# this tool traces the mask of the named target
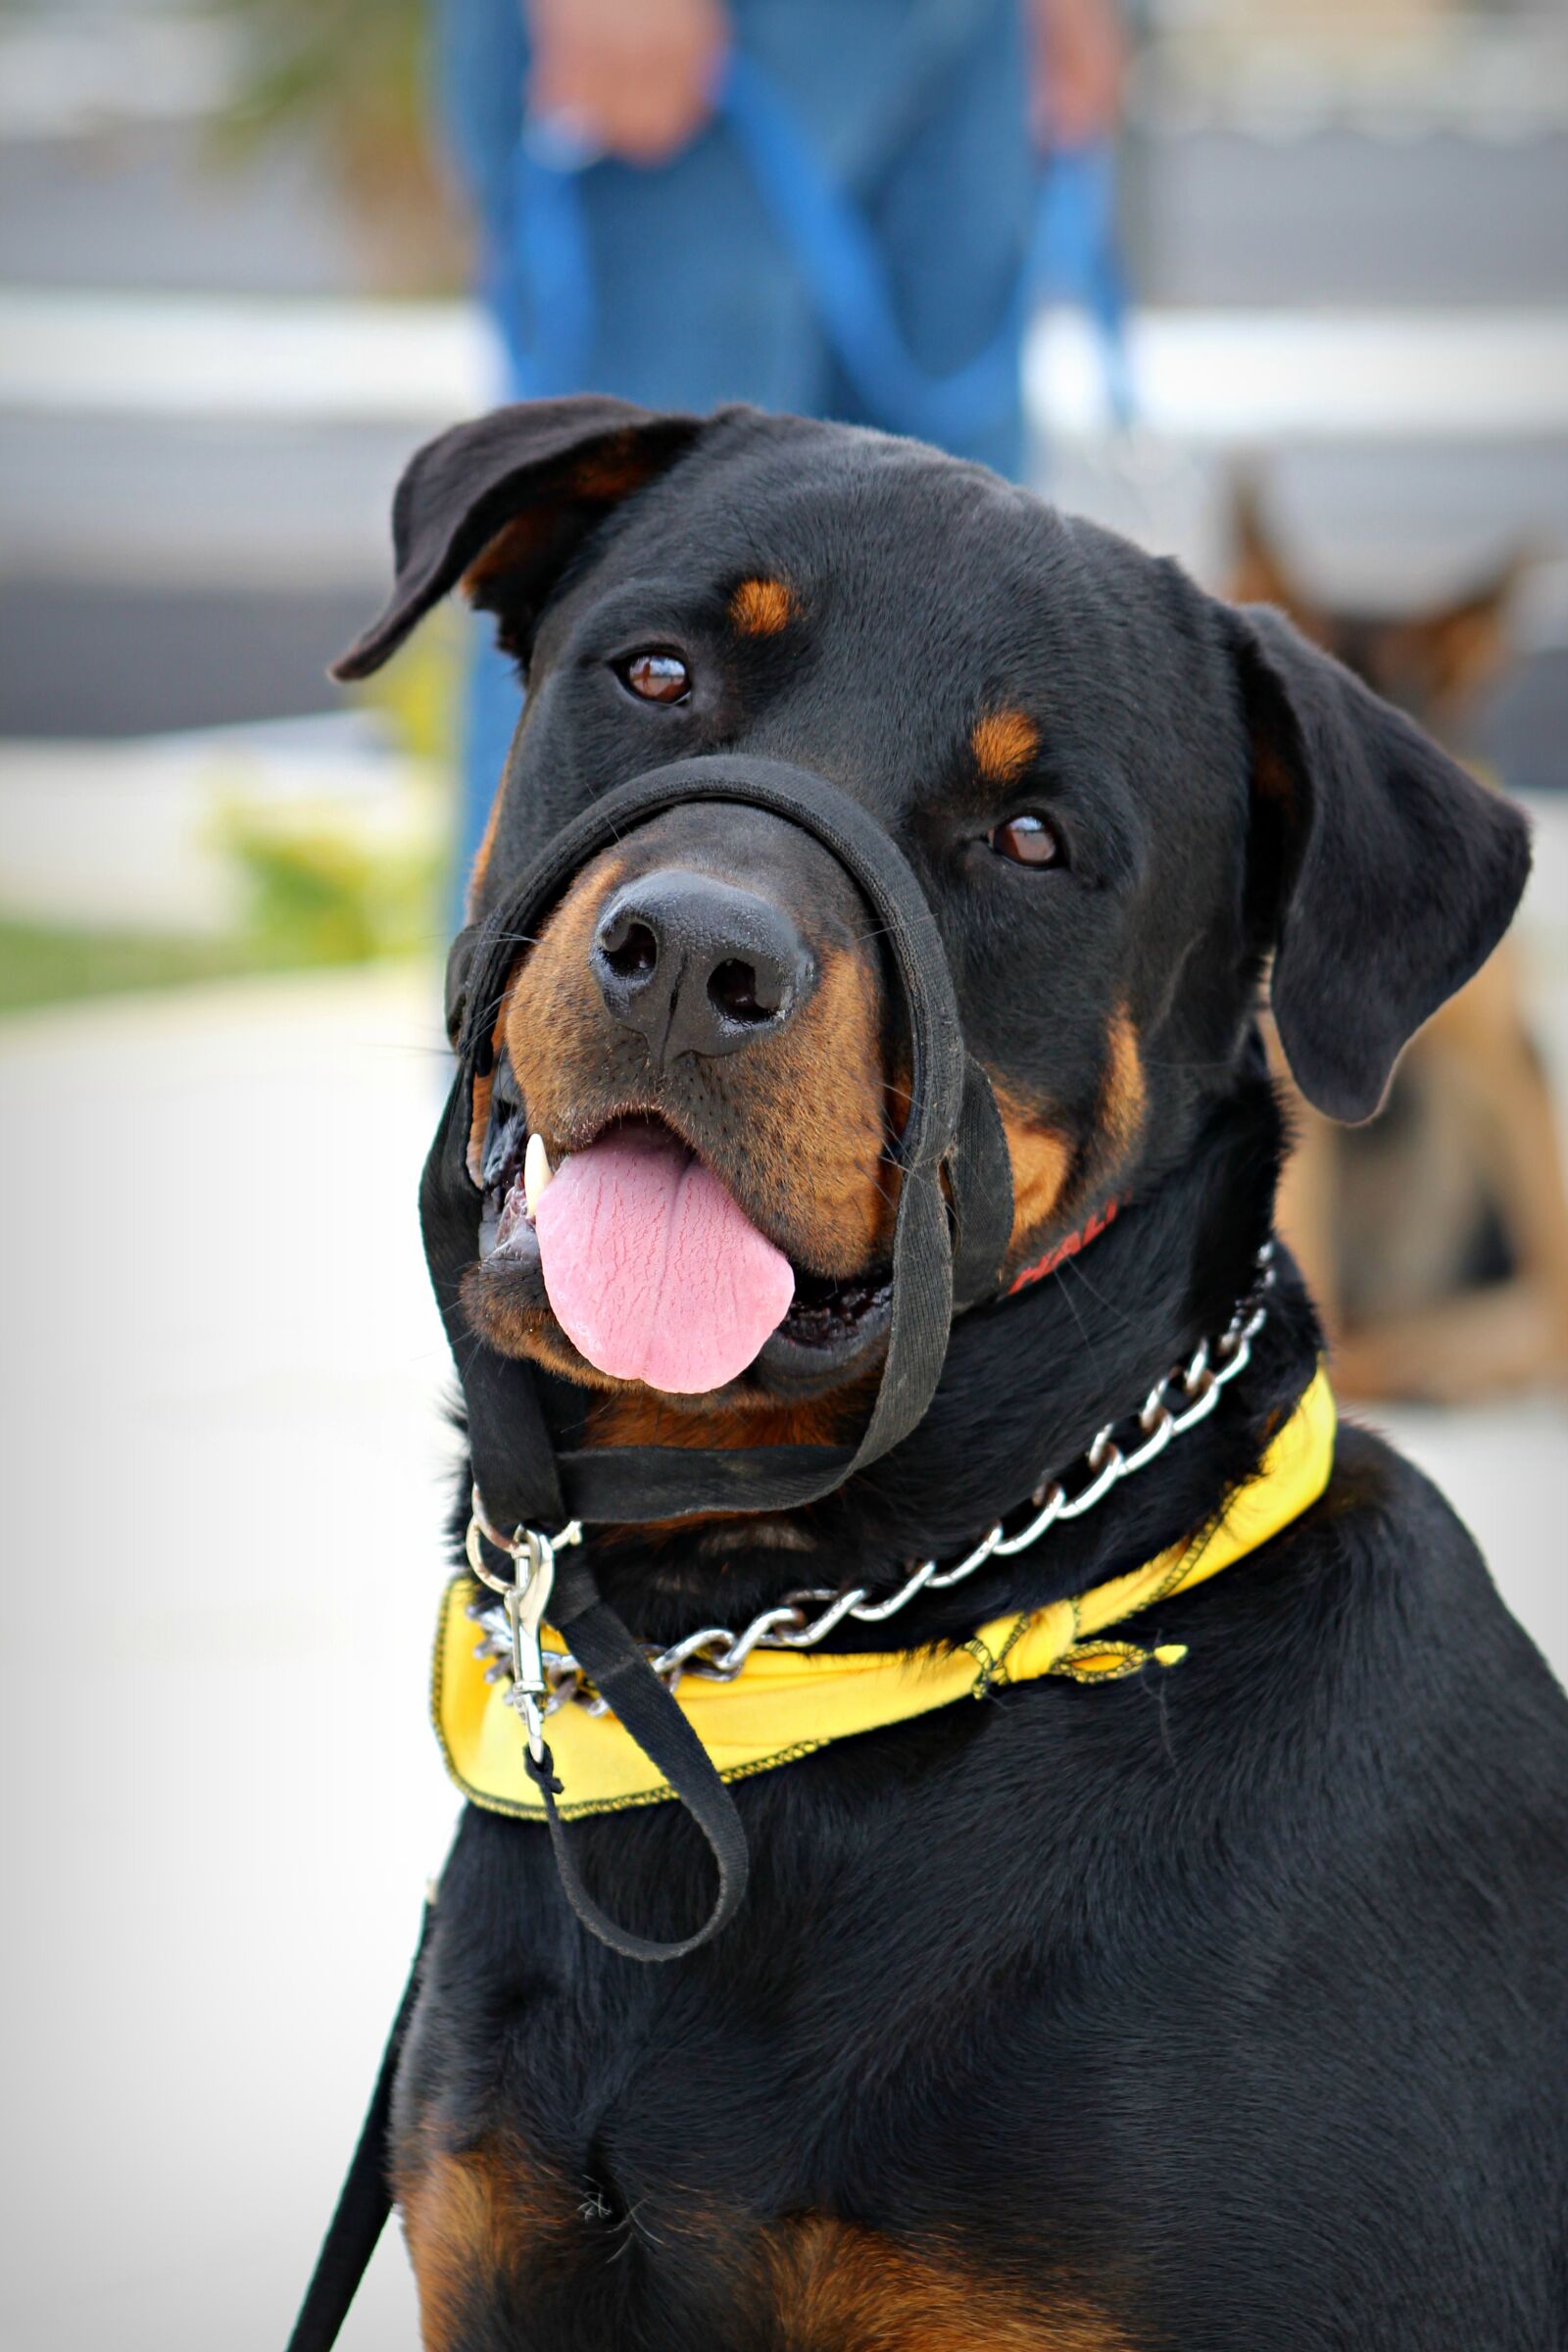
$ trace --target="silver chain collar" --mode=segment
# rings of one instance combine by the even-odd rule
[[[1032,1547],[1055,1523],[1081,1518],[1214,1409],[1224,1389],[1248,1367],[1253,1341],[1268,1318],[1268,1294],[1276,1283],[1271,1241],[1258,1251],[1256,1279],[1216,1343],[1203,1342],[1189,1360],[1156,1382],[1136,1417],[1138,1436],[1125,1447],[1115,1440],[1116,1421],[1102,1426],[1082,1458],[1088,1481],[1073,1494],[1058,1477],[1034,1491],[1030,1520],[1010,1537],[999,1520],[967,1554],[946,1570],[933,1557],[917,1564],[894,1592],[876,1599],[870,1587],[803,1589],[757,1616],[740,1633],[719,1625],[703,1628],[662,1649],[646,1644],[649,1664],[673,1692],[687,1672],[717,1683],[735,1680],[754,1648],[809,1649],[845,1621],[875,1625],[893,1618],[921,1592],[946,1591],[967,1580],[994,1557],[1010,1558]],[[489,1525],[475,1488],[466,1547],[470,1568],[500,1599],[470,1603],[466,1612],[481,1632],[474,1655],[486,1661],[486,1682],[509,1682],[509,1698],[526,1716],[532,1740],[539,1718],[572,1701],[596,1715],[609,1711],[569,1654],[539,1650],[536,1631],[559,1550],[583,1541],[580,1523],[572,1522],[553,1539],[523,1528],[505,1540]],[[481,1537],[513,1558],[514,1583],[495,1577],[483,1559]]]

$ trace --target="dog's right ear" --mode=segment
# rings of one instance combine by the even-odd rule
[[[476,606],[500,613],[502,644],[524,661],[540,608],[571,553],[595,522],[690,450],[705,422],[691,416],[660,414],[607,397],[580,396],[510,406],[452,429],[416,452],[399,482],[392,509],[396,581],[388,606],[361,638],[334,662],[331,674],[343,682],[367,677],[383,665],[429,609],[462,579]]]
[[[1398,1054],[1414,1031],[1478,971],[1512,919],[1530,868],[1528,823],[1502,795],[1478,783],[1397,711],[1268,608],[1221,608],[1237,662],[1252,765],[1249,906],[1256,946],[1272,948],[1271,1005],[1286,1059],[1306,1100],[1333,1118],[1353,1123],[1370,1118],[1384,1099]]]

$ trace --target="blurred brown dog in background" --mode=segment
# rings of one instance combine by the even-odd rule
[[[1568,1376],[1568,1192],[1548,1079],[1529,1031],[1517,949],[1508,941],[1408,1046],[1383,1112],[1359,1130],[1331,1124],[1301,1100],[1276,1048],[1275,1066],[1299,1141],[1281,1187],[1280,1222],[1302,1265],[1333,1340],[1336,1384],[1345,1395],[1454,1402]],[[1340,610],[1311,596],[1281,553],[1253,480],[1241,479],[1233,490],[1234,568],[1226,593],[1240,601],[1269,603],[1450,749],[1463,755],[1482,696],[1507,666],[1509,603],[1520,565],[1510,563],[1462,598],[1403,616]]]

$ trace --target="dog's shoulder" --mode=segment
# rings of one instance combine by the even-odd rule
[[[1481,1549],[1440,1487],[1396,1447],[1372,1429],[1342,1422],[1333,1478],[1320,1505],[1299,1531],[1303,1552],[1337,1560],[1351,1583],[1356,1608],[1347,1629],[1373,1642],[1397,1642],[1402,1683],[1422,1707],[1491,1701],[1506,1719],[1510,1746],[1533,1721],[1568,1741],[1568,1701],[1535,1645],[1507,1608]]]
[[[1438,1486],[1381,1434],[1342,1419],[1332,1476],[1319,1501],[1248,1562],[1176,1603],[1171,1626],[1190,1642],[1188,1713],[1225,1723],[1234,1708],[1253,1753],[1264,1753],[1272,1733],[1290,1749],[1322,1739],[1325,1753],[1339,1751],[1349,1780],[1374,1771],[1390,1802],[1401,1794],[1426,1813],[1447,1799],[1500,1805],[1527,1756],[1535,1763],[1528,1799],[1568,1814],[1568,1700],[1530,1638],[1510,1612],[1474,1539]]]

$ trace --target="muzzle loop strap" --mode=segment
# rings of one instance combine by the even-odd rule
[[[427,1258],[465,1391],[477,1479],[496,1523],[545,1524],[564,1517],[625,1523],[727,1511],[787,1511],[825,1494],[906,1437],[924,1415],[942,1372],[953,1309],[993,1291],[1012,1219],[1010,1164],[990,1083],[965,1052],[944,946],[917,880],[892,838],[869,812],[823,778],[775,760],[717,757],[671,763],[612,790],[560,832],[479,932],[466,958],[459,1075],[420,1191]],[[480,1198],[466,1171],[473,1069],[489,1046],[518,948],[587,859],[637,822],[674,805],[708,799],[760,806],[812,833],[843,864],[875,913],[905,997],[911,1054],[911,1096],[901,1146],[902,1182],[892,1249],[892,1316],[886,1358],[875,1401],[858,1446],[712,1449],[643,1447],[554,1450],[529,1366],[489,1349],[468,1327],[457,1294],[463,1271],[476,1260]]]

